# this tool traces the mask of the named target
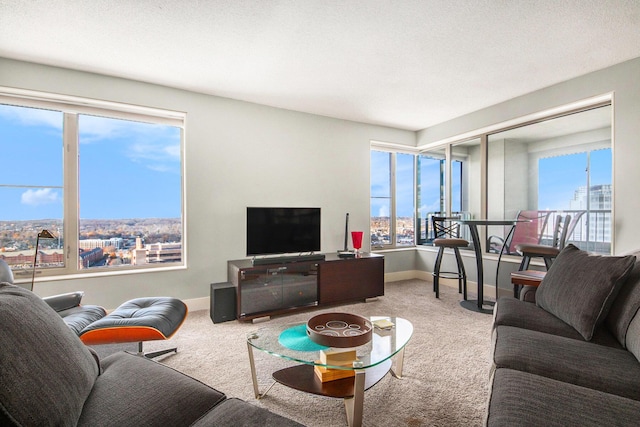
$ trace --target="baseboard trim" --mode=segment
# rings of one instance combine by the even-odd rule
[[[390,273],[385,273],[385,283],[390,283],[403,280],[409,280],[413,279],[424,280],[431,283],[433,282],[433,276],[431,272],[428,272],[416,270],[409,270],[411,271],[406,271]],[[485,298],[495,299],[496,293],[496,286],[485,284],[483,290]],[[458,282],[454,279],[440,279],[440,284],[448,287],[458,289]],[[476,294],[477,286],[477,282],[467,280],[467,289],[474,294]],[[512,290],[501,288],[499,290],[499,296],[513,295]]]
[[[432,275],[428,272],[416,270],[409,270],[407,271],[396,272],[390,273],[385,273],[384,281],[386,283],[404,280],[418,279],[423,280],[431,280]]]
[[[429,272],[414,270],[390,273],[385,273],[385,283],[390,283],[405,280],[418,279],[433,283],[433,275]],[[187,306],[189,311],[210,310],[210,297],[200,297],[191,299],[183,300]],[[495,286],[485,284],[484,289],[484,295],[492,299],[495,298]],[[457,289],[458,284],[456,280],[446,279],[441,279],[441,285]],[[469,291],[474,293],[477,288],[476,282],[468,281],[467,286]],[[500,288],[500,296],[513,295],[512,290]]]
[[[202,297],[200,298],[188,299],[183,301],[187,306],[189,311],[210,310],[210,297]]]

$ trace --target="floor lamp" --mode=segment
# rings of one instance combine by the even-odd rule
[[[39,241],[42,237],[42,239],[55,239],[55,236],[51,235],[53,234],[44,228],[42,231],[37,234],[37,236],[35,248],[35,252],[33,264],[32,275],[31,286],[30,291],[33,291],[35,276],[36,269],[37,259],[39,248]]]

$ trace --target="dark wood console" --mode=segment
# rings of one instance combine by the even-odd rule
[[[384,295],[384,256],[375,254],[363,254],[358,258],[340,258],[333,254],[327,256],[324,262],[318,264],[318,301],[319,305],[333,304],[366,299]]]
[[[278,263],[278,258],[274,258],[274,264],[254,265],[249,259],[228,261],[228,280],[236,287],[237,301],[237,315],[239,320],[247,320],[279,314],[312,306],[322,306],[363,300],[384,295],[384,256],[376,254],[364,253],[357,258],[340,258],[335,254],[327,254],[324,261],[307,261]]]

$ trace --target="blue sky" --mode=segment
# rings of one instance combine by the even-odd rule
[[[82,115],[79,119],[80,133],[80,219],[118,219],[122,218],[181,217],[180,128]],[[28,108],[0,106],[0,149],[5,160],[0,185],[0,198],[3,208],[0,214],[0,220],[20,220],[54,218],[62,218],[63,153],[62,144],[62,113]]]
[[[414,194],[413,177],[413,155],[398,154],[397,158],[396,173],[398,186],[396,190],[397,206],[397,215],[401,217],[413,217]],[[371,158],[371,166],[372,170],[377,172],[372,174],[371,179],[371,193],[372,197],[390,197],[389,177],[390,172],[389,153],[377,151],[372,151]],[[372,199],[371,206],[371,215],[375,216],[388,217],[390,210],[388,200],[384,199]]]
[[[569,202],[574,196],[575,190],[581,186],[587,186],[587,152],[575,154],[544,158],[539,161],[538,204],[539,210],[558,210],[569,209]],[[590,160],[591,164],[590,171],[590,185],[611,184],[612,178],[612,158],[610,149],[590,151]]]
[[[421,218],[426,218],[427,213],[440,211],[440,203],[441,159],[433,159],[426,156],[421,156],[419,160],[420,174],[420,204],[419,209]]]
[[[371,160],[371,204],[370,208],[372,217],[378,216],[383,217],[389,216],[389,208],[387,199],[375,199],[378,198],[388,198],[391,194],[389,183],[390,170],[389,157],[389,153],[377,151],[371,151]]]
[[[422,156],[419,163],[420,168],[421,204],[419,208],[421,215],[425,216],[428,212],[440,211],[440,160]],[[396,167],[397,181],[396,195],[397,199],[397,215],[401,217],[410,217],[414,215],[414,202],[415,198],[413,180],[413,155],[398,154]],[[377,151],[372,151],[371,158],[371,167],[373,172],[371,178],[371,196],[390,197],[389,178],[389,153]],[[460,162],[454,161],[452,174],[454,195],[452,204],[454,211],[460,208]],[[388,202],[373,199],[371,203],[371,216],[389,216]]]

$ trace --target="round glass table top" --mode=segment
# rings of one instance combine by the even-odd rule
[[[340,369],[363,369],[377,365],[389,359],[402,350],[411,338],[413,331],[413,325],[407,320],[399,317],[379,316],[370,316],[370,321],[375,325],[377,321],[388,320],[394,325],[386,330],[374,326],[371,341],[360,346],[348,349],[324,347],[312,341],[306,334],[306,323],[296,323],[263,327],[247,334],[247,343],[254,348],[275,356],[305,364],[323,366]],[[357,361],[352,367],[324,365],[320,361],[320,352],[323,351],[356,350]]]

